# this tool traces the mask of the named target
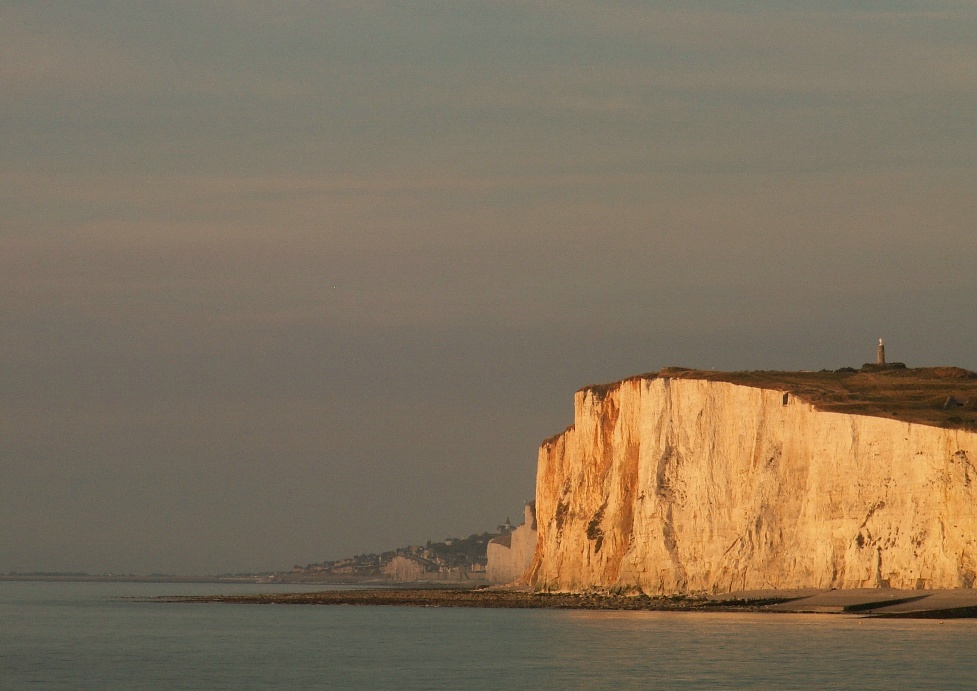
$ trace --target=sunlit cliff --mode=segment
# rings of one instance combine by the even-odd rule
[[[545,442],[539,450],[536,503],[539,542],[527,578],[539,589],[623,588],[659,594],[731,591],[768,588],[846,588],[887,586],[902,588],[974,587],[977,574],[977,434],[971,429],[941,427],[889,417],[820,410],[787,385],[779,389],[768,380],[763,387],[693,377],[671,377],[666,371],[576,392],[572,427]]]

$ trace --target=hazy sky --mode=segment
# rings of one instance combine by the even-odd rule
[[[670,365],[725,369],[832,368],[871,361],[881,335],[890,358],[913,365],[954,364],[977,370],[977,6],[969,1],[535,2],[125,2],[0,3],[0,570],[216,572],[279,568],[491,529],[533,496],[537,444],[570,424],[575,389]]]

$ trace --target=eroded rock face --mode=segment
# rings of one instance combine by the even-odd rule
[[[428,568],[427,565],[420,560],[413,558],[399,555],[394,557],[382,569],[382,573],[389,578],[395,581],[402,582],[412,582],[438,576],[437,571]]]
[[[487,562],[486,577],[489,582],[499,584],[525,584],[524,576],[532,564],[536,549],[537,537],[537,528],[534,502],[529,502],[524,509],[524,522],[509,535],[491,540],[487,546]]]
[[[718,382],[660,377],[640,378],[576,393],[574,425],[540,447],[537,480],[538,543],[528,580],[538,588],[635,587],[649,594],[720,592],[767,588],[855,588],[859,587],[932,588],[974,587],[977,573],[977,433],[944,429],[875,417],[823,412],[784,392]]]

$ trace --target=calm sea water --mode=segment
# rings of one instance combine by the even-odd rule
[[[275,590],[273,586],[0,582],[0,688],[184,689],[305,688],[703,688],[977,688],[977,621],[885,621],[809,615],[771,615],[581,612],[570,611],[147,603],[132,601],[126,597]]]

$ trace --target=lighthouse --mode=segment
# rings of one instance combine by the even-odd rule
[[[877,358],[876,365],[886,365],[885,356],[885,349],[882,338],[879,339],[877,354]]]

